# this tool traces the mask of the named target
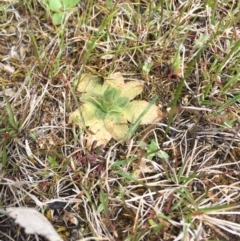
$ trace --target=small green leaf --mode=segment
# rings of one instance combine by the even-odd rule
[[[215,4],[215,0],[207,0],[205,4],[203,5],[207,6],[207,5],[211,8],[213,8]]]
[[[99,101],[101,104],[101,110],[107,114],[108,113],[109,113],[113,105],[112,103],[104,101],[103,99],[99,99]]]
[[[196,49],[200,49],[201,48],[206,44],[210,37],[209,35],[205,34],[200,34],[198,38],[199,39],[196,39],[194,48],[195,47]]]
[[[57,161],[56,160],[56,156],[49,156],[48,155],[47,160],[51,165],[54,169],[55,168],[59,167],[59,165]]]
[[[106,113],[101,110],[102,109],[97,109],[96,112],[96,118],[100,120],[105,118],[106,117]]]
[[[112,103],[115,102],[116,98],[118,98],[120,95],[120,90],[117,89],[110,86],[104,91],[103,96],[104,100],[105,100]]]
[[[61,2],[61,0],[49,0],[49,7],[52,11],[56,12],[60,11],[63,6]]]
[[[147,148],[148,152],[151,152],[158,149],[158,147],[156,142],[153,138]]]
[[[158,150],[158,147],[155,140],[153,138],[150,143],[147,147],[147,153],[151,153],[152,154],[150,154],[146,157],[150,160],[154,159],[153,158],[156,154],[157,153],[153,151],[155,151]],[[154,152],[153,154],[152,152]]]
[[[79,0],[62,0],[63,6],[63,7],[68,8],[72,8],[76,6],[79,2]]]
[[[153,67],[153,62],[149,62],[151,63],[145,63],[142,69],[144,72],[149,73],[151,69],[152,65]]]
[[[104,104],[102,99],[100,98],[89,97],[88,102],[93,104],[96,108],[101,110],[104,111],[103,108]]]
[[[108,112],[110,113],[114,112],[117,113],[121,113],[122,112],[122,108],[121,108],[117,106],[113,105],[109,110]]]
[[[151,153],[146,157],[151,160],[152,160],[153,157],[156,156],[160,158],[165,159],[169,158],[169,155],[165,152],[161,150],[159,150],[159,148],[155,140],[153,139],[152,139],[150,144],[147,147],[147,153]]]
[[[169,155],[164,151],[161,150],[157,152],[156,155],[158,157],[164,159],[168,159],[169,157]]]
[[[54,13],[52,17],[52,20],[55,25],[57,25],[61,24],[63,20],[64,14],[63,12],[57,12],[59,13]]]
[[[117,98],[117,100],[115,102],[115,104],[119,106],[121,108],[122,108],[126,107],[129,103],[129,98],[127,97],[121,97]]]
[[[79,0],[62,0],[63,4],[63,7],[68,8],[72,8],[76,6],[79,2]]]
[[[79,2],[79,0],[49,0],[49,1],[48,5],[51,10],[55,12],[63,11],[67,9],[75,7]],[[47,5],[46,1],[44,1],[44,4]]]

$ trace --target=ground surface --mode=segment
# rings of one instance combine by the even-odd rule
[[[61,25],[54,25],[52,21],[53,12],[47,13],[47,7],[40,1],[0,1],[0,8],[0,148],[0,208],[15,207],[31,207],[44,214],[64,240],[165,240],[239,240],[240,226],[239,210],[240,194],[240,137],[239,133],[240,79],[240,4],[236,1],[81,1],[75,8],[68,10]],[[136,98],[149,101],[157,95],[157,104],[163,113],[163,121],[150,125],[140,126],[130,140],[117,143],[113,140],[105,147],[86,149],[86,131],[68,122],[69,114],[78,107],[80,95],[76,90],[79,78],[85,72],[104,77],[119,70],[127,81],[138,79],[144,81],[144,91]],[[0,240],[37,240],[36,235],[28,235],[9,217],[0,215]],[[168,158],[147,155],[148,150],[166,154]],[[37,200],[43,203],[41,209]],[[156,146],[152,149],[151,142]]]

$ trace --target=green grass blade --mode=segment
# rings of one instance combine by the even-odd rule
[[[101,38],[104,34],[103,29],[104,31],[104,27],[105,29],[111,21],[113,17],[114,17],[117,12],[117,10],[114,11],[108,15],[108,16],[103,22],[99,28],[98,33],[93,39],[92,42],[91,40],[87,46],[87,51],[84,57],[84,61],[86,62],[89,58],[92,52],[95,48],[97,40]]]
[[[38,48],[37,42],[35,37],[27,28],[26,30],[31,40],[33,46],[33,50],[38,63],[39,67],[41,71],[43,70],[43,66],[41,61],[40,58]]]
[[[204,99],[207,97],[210,92],[212,88],[212,85],[217,78],[220,74],[229,61],[235,56],[239,55],[240,49],[240,40],[238,40],[229,52],[220,63],[217,68],[218,69],[214,68],[214,70],[215,74],[211,77],[211,80],[209,85],[205,88],[204,95]]]
[[[225,84],[222,90],[224,92],[225,92],[235,83],[240,79],[240,72],[237,73],[237,74],[228,79],[227,83]],[[234,71],[238,71],[237,68],[238,68],[237,65],[235,70],[234,68]]]
[[[238,94],[238,95],[228,101],[220,107],[218,108],[217,112],[220,112],[233,104],[240,100],[240,94]]]
[[[4,96],[4,99],[6,103],[6,109],[8,116],[9,120],[8,118],[10,125],[11,123],[11,125],[16,131],[18,128],[18,124],[16,120],[15,119],[14,114],[12,110],[11,106],[7,98]]]
[[[116,169],[127,164],[132,162],[133,161],[137,159],[134,157],[132,158],[122,160],[118,160],[113,163],[111,167],[114,169]]]
[[[178,87],[175,93],[173,103],[171,107],[172,110],[176,109],[178,101],[180,97],[182,90],[182,89],[184,85],[184,78],[182,78],[181,82],[180,82]],[[165,132],[165,138],[169,130],[173,119],[174,113],[174,111],[172,111],[172,113],[171,111],[167,122],[167,126]]]
[[[148,189],[153,190],[154,188],[150,186],[147,185],[141,181],[134,177],[130,174],[123,172],[119,171],[115,171],[116,175],[117,173],[118,175],[123,177],[131,181],[133,181],[143,186]]]
[[[6,143],[6,139],[4,139],[2,147],[2,164],[5,169],[7,165],[7,156]]]

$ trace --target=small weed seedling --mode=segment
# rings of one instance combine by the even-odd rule
[[[58,168],[59,166],[59,165],[56,160],[56,156],[49,156],[48,155],[47,160],[50,164],[52,168]]]
[[[56,25],[58,25],[62,23],[64,18],[66,14],[70,9],[74,7],[78,4],[79,0],[43,0],[43,3],[46,9],[48,17],[51,13],[51,11],[53,12],[52,19],[53,23]]]
[[[147,151],[147,159],[151,160],[155,157],[166,159],[169,158],[168,154],[164,151],[160,150],[157,144],[156,140],[152,139],[150,143],[151,144],[144,143],[146,142],[141,142],[140,145],[142,147]]]

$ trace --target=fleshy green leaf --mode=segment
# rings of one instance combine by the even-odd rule
[[[116,98],[118,98],[120,95],[120,90],[112,87],[110,86],[104,91],[103,96],[104,100],[105,100],[112,103],[115,102]]]
[[[64,16],[64,13],[62,12],[56,12],[58,13],[54,13],[52,17],[52,20],[55,25],[57,25],[61,24]]]
[[[147,152],[151,152],[158,149],[158,146],[155,140],[153,138],[147,148]]]
[[[110,111],[113,105],[113,103],[103,100],[103,111],[105,111],[107,113]]]
[[[67,9],[71,8],[77,5],[79,1],[80,0],[49,0],[49,4],[48,4],[50,9],[55,12],[63,11]]]
[[[85,102],[87,103],[88,102],[92,104],[98,109],[102,110],[102,111],[106,112],[106,110],[104,108],[104,100],[100,98],[95,98],[90,96],[88,99],[89,100]]]
[[[52,11],[56,12],[60,11],[63,5],[62,4],[61,0],[49,0],[49,7]]]
[[[107,113],[102,111],[101,109],[97,109],[96,112],[96,118],[100,120],[104,119]]]
[[[149,104],[149,102],[141,100],[137,101],[133,101],[128,104],[126,108],[124,108],[123,113],[123,114],[128,121],[132,123],[136,122],[136,121],[143,110],[147,108]],[[152,105],[145,115],[142,118],[140,124],[147,124],[156,122],[161,120],[162,118],[162,113],[159,108],[156,105]]]
[[[164,151],[161,150],[157,152],[156,155],[160,158],[164,159],[168,159],[169,157],[169,155]]]
[[[129,98],[127,97],[120,97],[116,100],[115,104],[119,106],[121,108],[125,108],[129,102]]]
[[[79,2],[79,0],[62,0],[63,4],[63,7],[68,8],[72,8],[76,6]]]
[[[147,147],[147,153],[151,153],[152,154],[150,154],[146,157],[151,160],[152,160],[153,157],[156,156],[160,158],[166,159],[170,157],[169,156],[165,151],[159,150],[159,148],[155,140],[153,138],[150,143]],[[153,153],[150,152],[155,152]]]
[[[113,105],[109,110],[108,112],[111,113],[120,113],[124,110],[123,109],[117,106]]]

